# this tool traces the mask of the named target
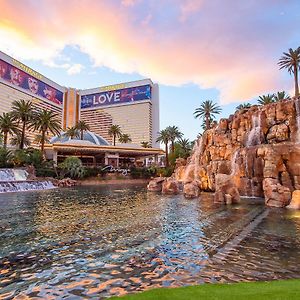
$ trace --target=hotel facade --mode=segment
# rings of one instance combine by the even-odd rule
[[[107,142],[105,146],[111,146],[112,142],[112,138],[108,133],[109,128],[113,125],[119,125],[121,129],[122,133],[129,135],[132,140],[131,144],[128,148],[140,148],[141,142],[148,142],[152,148],[159,148],[159,144],[156,141],[159,128],[159,87],[149,79],[141,80],[82,90],[62,86],[49,79],[13,58],[0,51],[0,114],[10,111],[13,101],[23,99],[32,101],[35,109],[47,109],[57,113],[61,121],[61,126],[64,130],[75,125],[80,120],[84,120],[89,126],[92,133],[100,136]],[[27,135],[32,142],[36,133],[28,131]],[[117,147],[122,148],[122,144],[118,144]]]

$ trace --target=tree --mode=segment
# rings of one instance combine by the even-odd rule
[[[61,128],[58,114],[55,113],[51,111],[44,109],[40,111],[39,111],[35,114],[34,123],[32,123],[31,127],[33,128],[41,134],[41,152],[44,153],[44,147],[47,136],[50,133],[54,135],[58,135],[62,129]]]
[[[171,141],[171,152],[174,153],[175,149],[174,144],[176,139],[178,139],[182,137],[183,135],[179,130],[177,126],[169,126],[165,129],[168,131],[169,139],[170,143]]]
[[[21,123],[21,137],[20,144],[19,148],[22,149],[24,148],[25,132],[27,128],[30,124],[31,123],[34,110],[33,109],[33,105],[31,101],[19,100],[12,102],[12,114],[17,121]]]
[[[20,147],[21,139],[21,135],[19,131],[17,134],[13,136],[10,140],[10,144],[15,146]],[[29,137],[28,139],[25,135],[24,142],[24,146],[26,147],[30,146],[31,142],[30,143]]]
[[[115,143],[116,137],[120,137],[122,134],[121,129],[119,125],[112,125],[109,130],[108,133],[112,138],[113,136],[113,144],[115,147]]]
[[[180,138],[177,142],[178,145],[181,151],[180,152],[184,158],[188,158],[186,157],[190,156],[192,148],[191,142],[187,139]]]
[[[80,139],[83,140],[83,135],[84,131],[89,131],[90,129],[89,125],[85,122],[85,121],[81,120],[80,121],[79,120],[75,126],[76,129],[80,131]]]
[[[280,91],[282,92],[276,92],[278,93],[274,95],[274,101],[277,102],[283,100],[289,100],[290,98],[290,96],[284,91]]]
[[[211,121],[215,116],[213,115],[218,114],[221,112],[221,107],[217,105],[217,104],[210,100],[206,100],[201,103],[200,107],[195,109],[194,116],[196,118],[200,118],[205,120],[205,130],[207,130],[210,128],[211,122]]]
[[[141,143],[141,147],[146,148],[151,148],[151,147],[150,143],[146,141],[142,141]]]
[[[129,134],[121,134],[121,136],[119,138],[119,142],[124,143],[128,143],[132,141],[132,139],[131,139]]]
[[[278,64],[280,67],[280,69],[287,69],[289,73],[294,75],[295,94],[295,98],[299,96],[298,74],[299,69],[300,71],[300,47],[294,50],[291,47],[288,52],[284,52],[282,57],[279,60]]]
[[[69,139],[74,139],[79,137],[80,134],[78,129],[74,126],[70,127],[68,127],[64,134],[65,136],[71,138]]]
[[[250,103],[245,103],[238,105],[236,108],[237,112],[239,110],[248,109],[252,106],[251,105]]]
[[[166,163],[166,167],[169,167],[169,162],[168,147],[168,143],[170,140],[169,133],[167,129],[163,129],[165,130],[161,130],[158,134],[158,137],[156,141],[157,142],[164,143],[165,145],[165,151]]]
[[[259,96],[258,103],[261,105],[266,105],[272,103],[274,103],[274,94],[269,94],[265,95]]]
[[[43,136],[40,134],[36,134],[38,135],[35,135],[34,139],[34,143],[40,145],[42,144]],[[48,136],[45,136],[44,138],[44,142],[47,143],[51,142],[50,141],[50,138],[49,140]]]
[[[19,133],[19,129],[17,123],[16,123],[14,118],[11,113],[3,113],[1,117],[0,115],[0,131],[3,135],[3,146],[6,150],[7,145],[8,135],[11,134],[17,134]]]

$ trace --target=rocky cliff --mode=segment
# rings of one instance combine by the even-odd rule
[[[266,205],[270,206],[283,207],[289,204],[294,190],[300,190],[300,98],[296,99],[286,100],[263,106],[252,106],[251,108],[238,111],[227,119],[221,119],[216,127],[205,132],[197,142],[192,155],[188,160],[186,166],[181,162],[175,170],[175,180],[180,181],[185,185],[193,182],[193,187],[198,186],[199,190],[215,192],[215,202],[230,203],[239,200],[239,195],[265,197]]]

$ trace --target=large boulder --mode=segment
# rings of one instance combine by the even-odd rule
[[[165,179],[165,177],[157,177],[153,179],[148,183],[147,188],[147,190],[153,192],[161,192],[162,190],[162,185]]]
[[[300,190],[295,190],[292,194],[292,198],[290,204],[287,206],[286,207],[290,209],[296,209],[300,210]]]
[[[267,178],[263,180],[263,187],[265,199],[265,203],[267,206],[276,207],[283,207],[287,206],[290,202],[291,198],[291,192],[289,188],[284,186],[279,183],[277,179],[271,178]]]
[[[281,142],[286,141],[289,139],[289,130],[288,126],[284,123],[280,124],[273,125],[269,130],[269,132],[267,135],[267,139],[268,143],[277,143]]]
[[[198,183],[195,181],[189,183],[186,183],[184,186],[183,192],[185,197],[191,199],[191,198],[195,198],[199,197],[200,191]]]
[[[215,203],[226,204],[232,204],[239,203],[240,201],[240,195],[238,190],[234,182],[235,182],[234,176],[223,174],[218,174],[217,173],[215,181],[216,180],[215,186],[216,190],[214,197],[214,201]]]
[[[180,190],[179,187],[178,181],[173,178],[174,177],[170,177],[163,181],[162,186],[162,193],[165,194],[169,194],[171,195],[178,194]]]

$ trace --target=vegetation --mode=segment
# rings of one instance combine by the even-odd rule
[[[141,147],[146,148],[151,148],[151,146],[149,142],[143,141],[141,143]]]
[[[278,93],[274,94],[274,101],[277,102],[283,100],[289,100],[290,98],[290,96],[284,91],[280,91],[282,92],[276,92]]]
[[[122,143],[129,143],[133,140],[131,139],[129,134],[121,134],[119,138],[119,142]]]
[[[77,126],[71,126],[73,127],[68,127],[64,134],[64,136],[69,137],[67,138],[73,139],[78,138],[80,133],[79,134],[79,130],[75,127]]]
[[[19,129],[17,124],[12,114],[10,113],[3,113],[1,117],[0,115],[0,131],[3,135],[3,147],[6,148],[7,146],[8,134],[17,134],[19,133]]]
[[[252,105],[250,103],[245,103],[238,105],[236,108],[237,112],[238,110],[249,109]]]
[[[59,164],[58,168],[59,167],[61,171],[61,177],[69,176],[73,179],[80,178],[84,177],[85,173],[85,170],[80,159],[78,157],[74,157],[70,156],[71,157],[66,158],[63,163]]]
[[[21,133],[20,144],[19,148],[22,149],[24,148],[25,132],[31,122],[33,118],[33,111],[34,113],[33,105],[31,101],[19,100],[18,101],[14,101],[12,104],[12,112],[11,112],[14,118],[17,122],[21,124]]]
[[[80,133],[80,139],[83,140],[83,135],[85,131],[89,131],[90,129],[89,125],[85,122],[85,121],[81,120],[80,121],[79,120],[75,126],[75,130],[76,128]]]
[[[14,146],[17,146],[19,149],[21,142],[21,135],[19,131],[18,133],[10,138],[10,144]],[[24,138],[24,147],[27,147],[31,145],[31,143],[28,137],[26,135]]]
[[[276,102],[275,101],[274,98],[274,94],[269,94],[265,95],[259,96],[258,103],[261,105],[266,105],[272,103]]]
[[[175,149],[175,145],[174,147],[175,141],[176,139],[180,139],[183,135],[179,130],[177,126],[168,126],[166,129],[168,133],[169,137],[169,141],[171,142],[171,153],[174,153]]]
[[[8,168],[13,166],[12,161],[13,156],[11,151],[6,149],[7,148],[0,148],[0,168]]]
[[[295,97],[298,97],[299,95],[298,72],[300,69],[300,47],[294,50],[291,47],[288,52],[284,52],[282,57],[279,60],[278,64],[281,70],[282,69],[287,69],[289,73],[294,75],[295,95]]]
[[[165,130],[161,130],[158,134],[158,137],[156,141],[157,142],[164,143],[165,145],[165,161],[166,159],[165,165],[168,169],[169,165],[169,159],[168,148],[168,144],[170,140],[170,138],[169,133],[167,129],[163,129]]]
[[[116,137],[120,137],[122,134],[122,133],[121,129],[119,125],[112,125],[109,130],[108,133],[112,138],[113,136],[113,145],[115,146]]]
[[[194,116],[195,118],[199,118],[205,120],[205,130],[207,130],[211,128],[212,121],[215,117],[215,115],[220,113],[221,111],[221,107],[217,105],[217,104],[210,100],[206,100],[201,103],[200,107],[195,109]]]

